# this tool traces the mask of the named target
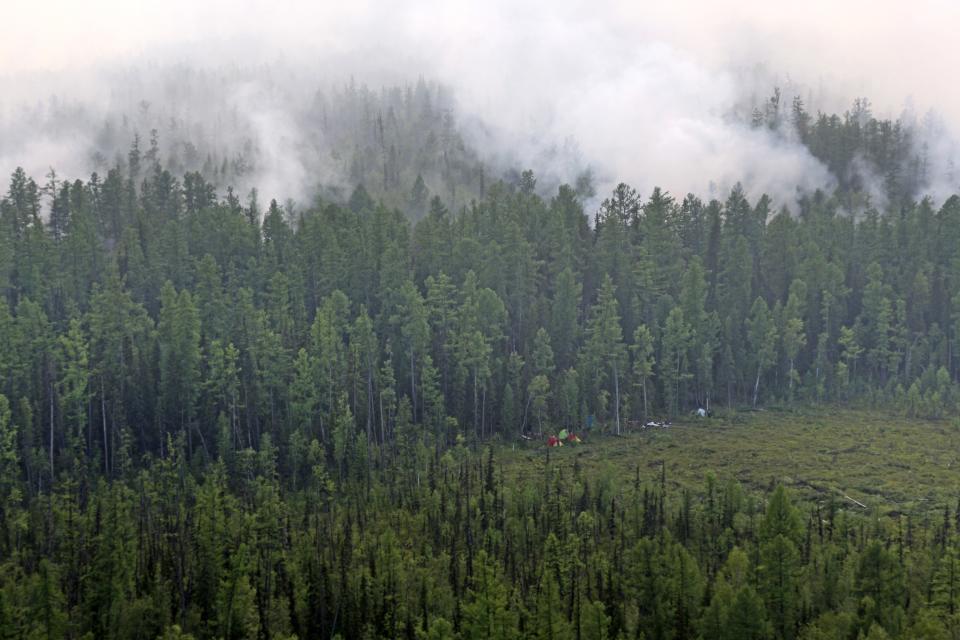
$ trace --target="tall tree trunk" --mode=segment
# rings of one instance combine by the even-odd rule
[[[185,412],[181,407],[180,416],[180,426],[181,434],[185,429],[187,433],[187,450],[188,456],[192,455],[193,450],[192,441],[192,430],[190,426],[190,420],[186,416]]]
[[[754,388],[753,397],[753,407],[757,407],[758,397],[758,393],[761,375],[761,368],[762,367],[758,366],[757,374]]]
[[[646,378],[644,377],[642,381],[643,408],[643,416],[644,424],[647,420],[648,414],[648,405],[646,385]]]
[[[481,435],[486,438],[485,423],[486,394],[486,383],[482,390],[481,399]]]
[[[373,391],[372,370],[368,367],[367,376],[367,403],[366,430],[368,446],[371,441],[372,435],[372,418],[374,401],[373,398]]]
[[[794,372],[794,360],[792,357],[790,360],[790,366],[788,374],[788,388],[789,398],[792,404],[793,400],[793,394]]]
[[[236,448],[236,444],[240,442],[239,424],[239,420],[237,412],[237,400],[235,396],[232,396],[231,401],[231,419],[230,417],[232,436],[233,440],[230,444],[230,449],[232,450]],[[223,453],[220,454],[222,457]]]
[[[100,381],[101,401],[102,426],[103,436],[104,462],[105,473],[109,478],[109,465],[107,424],[103,378],[101,377]]]
[[[674,406],[672,409],[672,414],[676,416],[679,412],[679,399],[680,381],[681,375],[680,371],[681,367],[681,354],[679,348],[677,351],[677,364],[675,378],[676,382],[674,402]]]
[[[613,369],[615,388],[615,401],[616,431],[617,435],[621,435],[620,410],[620,398],[619,389],[618,370],[616,361],[614,359]]]
[[[532,400],[532,396],[528,395],[528,397],[524,407],[520,431],[522,434],[526,432],[526,423],[529,407]],[[541,429],[538,435],[542,435],[542,429]]]
[[[473,389],[474,411],[474,431],[475,439],[478,439],[478,403],[477,382],[478,374],[476,368],[475,368],[473,380]]]
[[[381,455],[381,460],[382,462],[383,451],[385,448],[385,434],[386,430],[385,428],[386,416],[384,415],[383,402],[383,393],[382,391],[378,394],[380,414],[380,433]]]
[[[50,489],[53,490],[55,474],[54,459],[54,391],[52,382],[51,381],[49,393],[49,447],[50,469]]]
[[[414,351],[412,347],[410,350],[410,372],[411,394],[411,398],[412,416],[413,422],[416,422],[417,408],[415,385]]]

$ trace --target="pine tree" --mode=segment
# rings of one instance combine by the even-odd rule
[[[408,368],[410,393],[414,418],[416,421],[418,405],[416,367],[417,359],[423,356],[427,348],[429,339],[429,329],[427,312],[422,298],[414,283],[408,280],[404,284],[400,293],[401,302],[396,310],[396,314],[391,317],[392,322],[399,326],[399,331],[409,364]]]
[[[797,544],[802,533],[800,517],[782,485],[778,485],[770,499],[760,529],[760,548],[761,566],[759,570],[764,598],[772,624],[779,638],[793,638],[798,607],[798,584],[800,560]],[[745,600],[743,606],[751,604]]]
[[[936,606],[952,618],[960,612],[960,553],[957,546],[957,541],[955,537],[940,560],[939,566],[935,575],[933,584],[934,602]]]
[[[623,368],[623,362],[625,358],[625,347],[622,341],[622,330],[620,324],[619,308],[612,279],[607,275],[604,279],[599,292],[597,302],[591,309],[591,316],[586,329],[586,340],[581,357],[584,363],[583,369],[596,376],[595,388],[598,392],[603,391],[608,369],[614,391],[616,435],[621,433],[620,410],[620,372]]]
[[[806,286],[802,280],[794,280],[790,287],[789,297],[783,313],[782,327],[780,331],[783,349],[788,362],[788,376],[789,400],[793,400],[795,384],[799,383],[799,376],[796,371],[795,362],[800,351],[806,343],[803,318],[804,313],[803,302],[806,295]]]
[[[763,299],[758,297],[751,308],[747,326],[748,339],[753,356],[753,360],[756,371],[756,378],[753,391],[753,405],[756,406],[758,401],[761,378],[774,362],[777,333],[775,324],[770,314],[769,308]]]
[[[175,429],[186,433],[188,441],[192,442],[195,405],[199,392],[201,354],[200,349],[200,321],[198,312],[189,291],[176,292],[171,282],[167,280],[161,293],[161,310],[158,325],[158,336],[160,356],[160,394],[164,426],[160,438],[165,439],[165,432]]]
[[[890,347],[890,334],[893,317],[893,309],[887,293],[887,288],[884,284],[882,270],[879,264],[873,263],[867,269],[868,282],[864,289],[860,323],[863,328],[863,345],[866,355],[866,360],[874,372],[883,380],[891,354]]]
[[[536,331],[531,357],[532,371],[534,375],[543,375],[549,378],[554,374],[554,355],[549,334],[542,327]]]
[[[574,631],[566,617],[558,586],[554,578],[545,571],[541,577],[537,592],[533,625],[535,632],[535,637],[541,640],[571,640],[575,637]]]
[[[463,608],[462,634],[464,638],[472,640],[495,638],[506,640],[518,637],[516,629],[518,624],[516,613],[508,608],[508,591],[496,573],[496,566],[487,555],[486,551],[481,549],[474,561],[474,572]]]
[[[11,421],[11,409],[7,398],[0,393],[0,547],[9,558],[15,550],[19,550],[21,536],[27,532],[28,526],[25,514],[21,514],[21,502],[23,494],[21,489],[20,472],[20,458],[18,448],[18,426]]]
[[[59,340],[60,354],[60,369],[61,373],[59,388],[65,414],[68,418],[69,430],[67,436],[77,449],[76,455],[81,456],[80,448],[84,442],[90,446],[90,435],[87,431],[88,421],[88,405],[90,394],[89,385],[88,352],[87,340],[79,320],[73,319],[66,335],[61,336]],[[75,462],[80,463],[79,457]]]
[[[680,409],[681,395],[681,386],[683,382],[691,377],[687,369],[687,355],[691,340],[691,330],[684,317],[683,310],[679,307],[674,307],[671,311],[666,320],[663,336],[661,367],[661,372],[665,396],[670,414],[675,416]]]
[[[556,363],[560,368],[566,368],[572,365],[580,332],[579,313],[582,295],[582,286],[570,267],[566,267],[558,274],[555,284],[555,292],[550,304],[551,316],[549,331],[555,349]]]
[[[643,400],[643,418],[645,422],[648,415],[648,401],[647,382],[652,377],[656,361],[653,354],[654,350],[654,339],[648,328],[644,325],[639,325],[634,333],[633,343],[630,347],[633,358],[633,368],[634,384],[640,386]]]

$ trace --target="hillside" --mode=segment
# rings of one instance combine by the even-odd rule
[[[0,631],[43,638],[516,638],[774,638],[941,637],[960,626],[960,551],[955,462],[960,391],[960,198],[902,200],[850,215],[842,192],[801,194],[793,211],[734,186],[721,200],[618,185],[593,208],[587,183],[544,192],[534,171],[520,171],[470,192],[470,201],[430,197],[422,214],[399,206],[388,163],[384,191],[371,181],[300,204],[225,193],[201,171],[176,172],[156,144],[142,154],[138,145],[104,174],[70,182],[50,173],[45,184],[17,169],[0,204],[0,586]],[[581,448],[546,449],[537,434],[595,424]],[[670,428],[630,432],[654,415],[674,420]],[[719,417],[697,421],[688,416],[700,407]],[[403,164],[401,184],[417,165]]]

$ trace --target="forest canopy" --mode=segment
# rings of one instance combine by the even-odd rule
[[[699,409],[860,404],[922,418],[947,418],[959,408],[960,197],[937,202],[923,195],[934,179],[906,123],[875,119],[861,100],[845,115],[808,114],[798,98],[786,109],[777,93],[743,125],[797,137],[836,177],[835,190],[797,194],[795,203],[750,196],[739,184],[717,197],[639,191],[623,182],[599,195],[590,174],[548,190],[529,169],[489,175],[479,154],[462,142],[449,110],[428,108],[439,96],[422,84],[374,94],[348,91],[330,106],[317,105],[350,186],[299,203],[260,202],[257,190],[236,194],[230,184],[244,172],[244,158],[202,157],[185,137],[163,150],[159,132],[140,138],[84,180],[13,172],[0,207],[0,636],[98,638],[480,637],[821,638],[944,637],[959,624],[958,510],[921,523],[852,517],[834,505],[798,506],[781,486],[760,498],[734,482],[708,477],[698,492],[676,489],[662,476],[605,481],[549,464],[541,486],[509,486],[494,456],[496,446],[565,429],[620,434],[653,418],[671,420]]]

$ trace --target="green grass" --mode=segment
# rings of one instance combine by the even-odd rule
[[[854,500],[882,513],[919,512],[949,504],[954,509],[960,487],[960,426],[946,421],[926,421],[866,411],[824,409],[801,412],[757,411],[707,419],[686,418],[665,429],[647,429],[622,436],[588,435],[582,445],[549,450],[540,442],[503,446],[498,453],[509,479],[519,482],[541,478],[548,454],[554,464],[573,464],[575,458],[586,472],[612,472],[623,479],[633,479],[639,464],[641,479],[649,481],[659,478],[661,465],[665,465],[667,480],[673,485],[701,488],[705,474],[712,470],[719,479],[735,478],[750,490],[762,490],[783,482],[800,496],[812,499],[826,499],[831,493],[853,509],[859,509]]]

